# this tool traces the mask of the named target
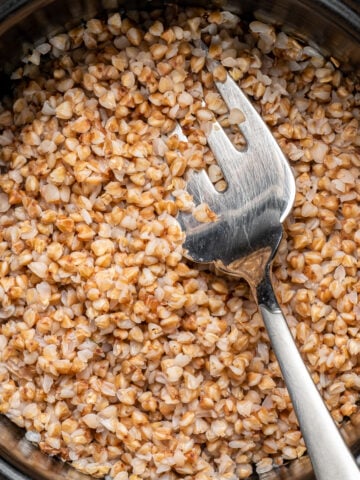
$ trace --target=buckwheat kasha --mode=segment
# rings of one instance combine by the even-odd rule
[[[244,479],[301,456],[305,451],[292,406],[257,309],[246,284],[223,277],[187,262],[182,255],[184,236],[175,218],[179,210],[193,211],[200,221],[216,220],[206,205],[195,206],[186,189],[186,171],[205,168],[219,192],[226,190],[226,182],[206,142],[206,134],[214,117],[223,125],[239,149],[246,145],[238,126],[245,119],[240,109],[227,110],[205,65],[204,52],[195,45],[200,36],[209,48],[209,54],[222,63],[214,74],[221,82],[228,72],[253,101],[291,162],[297,185],[296,198],[274,266],[276,292],[297,343],[335,420],[341,423],[356,412],[360,386],[359,279],[360,228],[359,86],[355,77],[341,73],[338,62],[259,21],[246,24],[231,12],[169,7],[165,11],[116,13],[105,19],[93,19],[36,47],[13,76],[14,96],[3,101],[0,112],[0,411],[27,431],[26,437],[48,454],[57,455],[88,475],[115,480]],[[172,134],[177,121],[182,126],[187,142]]]

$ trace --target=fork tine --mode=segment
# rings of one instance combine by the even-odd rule
[[[255,108],[247,97],[228,73],[225,82],[213,80],[219,92],[229,109],[238,108],[243,112],[245,119],[239,126],[246,139],[251,138],[251,145],[248,141],[248,148],[256,147],[256,140],[265,135],[267,140],[272,144],[276,143],[272,134],[264,122],[259,120],[259,114]],[[207,66],[209,71],[213,71],[215,67],[219,65],[219,62],[208,58],[207,61]]]
[[[210,199],[215,195],[219,194],[210,180],[205,170],[196,171],[194,170],[190,170],[187,175],[187,183],[186,188],[188,192],[192,195],[194,200],[196,204],[204,202],[209,203]],[[172,134],[176,134],[181,141],[188,141],[179,123],[177,122]]]
[[[207,136],[207,142],[214,155],[217,162],[222,169],[225,179],[229,173],[227,168],[229,156],[236,154],[236,149],[219,123],[216,120],[212,125],[211,131]],[[187,189],[200,204],[203,200],[199,197],[204,197],[204,192],[208,192],[213,194],[217,192],[205,171],[195,172],[197,171],[193,171],[188,175],[187,185]],[[173,133],[177,135],[180,140],[187,141],[187,139],[183,132],[179,123],[177,123],[173,131]]]
[[[187,142],[187,138],[184,134],[182,129],[179,123],[177,121],[174,130],[173,129],[172,134],[176,134],[178,137],[180,141],[184,141]]]
[[[193,171],[189,172],[187,180],[187,184],[186,189],[193,197],[195,204],[199,204],[205,202],[211,206],[212,201],[216,195],[219,195],[214,186],[211,182],[205,170],[199,171]]]
[[[229,164],[230,160],[232,161],[236,160],[240,157],[241,153],[235,147],[224,130],[219,123],[216,121],[212,123],[210,132],[207,136],[207,142],[209,146],[212,151],[217,162],[221,168],[225,179],[230,180],[229,176],[230,176]]]

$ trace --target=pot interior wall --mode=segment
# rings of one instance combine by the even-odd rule
[[[316,46],[326,55],[331,55],[342,61],[344,68],[357,67],[360,63],[360,2],[356,1],[339,2],[338,0],[253,0],[215,0],[210,4],[214,7],[226,9],[239,13],[244,17],[253,16],[260,20],[265,20],[280,26],[287,32]],[[21,57],[28,52],[32,45],[42,43],[47,36],[67,29],[98,14],[102,14],[106,11],[125,10],[129,5],[123,0],[0,0],[0,97],[10,90],[9,73],[20,64]],[[38,480],[84,480],[89,478],[79,473],[60,462],[43,454],[24,439],[22,431],[5,418],[0,416],[0,455],[5,461],[0,460],[0,477],[16,480],[25,480],[31,478]],[[309,460],[304,458],[298,461],[292,462],[291,466],[267,473],[260,477],[264,480],[310,480],[314,478]],[[354,417],[345,430],[346,437],[356,455],[360,450],[360,415]],[[162,7],[168,3],[160,0],[148,1],[134,0],[129,4],[132,10],[141,8],[152,9]],[[195,5],[209,8],[209,2],[205,0],[198,0]],[[6,461],[15,466],[17,473],[6,465]],[[181,5],[191,5],[193,2],[185,1]],[[20,471],[28,475],[23,477]]]
[[[258,19],[269,21],[280,26],[286,31],[320,48],[324,54],[334,56],[343,62],[344,67],[360,64],[360,51],[358,47],[360,40],[360,3],[356,1],[347,7],[349,2],[340,2],[336,0],[274,0],[270,2],[266,0],[215,0],[211,1],[201,0],[194,2],[186,0],[178,3],[183,6],[194,4],[208,8],[209,6],[227,9],[239,13],[243,16],[254,16]],[[28,52],[32,45],[44,41],[47,36],[69,28],[104,11],[110,11],[132,9],[154,9],[170,4],[164,0],[134,0],[128,3],[123,0],[35,0],[31,1],[17,0],[0,1],[0,71],[7,73],[11,72],[19,62],[22,56]],[[23,5],[16,10],[16,5]]]

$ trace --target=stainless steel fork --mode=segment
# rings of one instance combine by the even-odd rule
[[[218,90],[229,108],[241,108],[246,120],[239,126],[247,142],[246,150],[240,152],[234,146],[220,125],[215,121],[207,138],[209,144],[228,184],[227,190],[223,193],[217,192],[205,171],[191,172],[186,187],[196,203],[206,202],[218,217],[214,223],[198,223],[191,214],[183,213],[179,214],[179,221],[186,234],[184,247],[189,258],[196,262],[213,264],[220,270],[235,277],[241,277],[247,280],[256,300],[290,395],[316,476],[318,480],[360,480],[360,472],[353,458],[321,397],[300,355],[273,291],[271,280],[271,265],[282,236],[282,223],[291,209],[295,194],[295,183],[289,164],[271,133],[255,109],[229,75],[224,83],[215,82]],[[216,65],[215,61],[207,60],[207,67],[211,72]],[[182,135],[180,127],[177,134]]]

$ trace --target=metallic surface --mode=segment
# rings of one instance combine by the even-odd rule
[[[343,62],[344,69],[348,64],[360,66],[360,49],[358,48],[360,40],[360,0],[210,0],[182,0],[181,5],[195,4],[206,7],[215,6],[229,9],[239,13],[243,16],[254,15],[257,19],[270,21],[299,38],[319,47],[324,54],[334,55]],[[63,30],[106,10],[114,11],[120,9],[155,8],[170,4],[165,0],[133,0],[129,3],[125,0],[0,0],[0,78],[2,72],[9,73],[18,63],[18,59],[27,53],[34,42],[40,43],[49,35]],[[7,78],[3,74],[2,87]],[[176,0],[170,2],[177,4]]]
[[[185,247],[194,261],[204,263],[215,261],[216,267],[236,276],[241,276],[256,286],[263,278],[255,278],[261,270],[259,261],[264,268],[275,252],[282,235],[281,223],[291,209],[295,194],[295,182],[288,163],[273,136],[252,105],[229,75],[224,83],[215,82],[229,108],[240,108],[245,117],[245,121],[241,123],[240,128],[247,141],[247,148],[243,151],[237,150],[221,127],[217,122],[213,123],[211,131],[207,136],[207,141],[221,169],[228,184],[227,190],[223,193],[216,192],[205,171],[193,172],[188,180],[187,188],[194,198],[196,205],[205,201],[218,216],[218,221],[211,223],[198,223],[192,215],[186,214],[179,217],[186,233]],[[208,61],[207,66],[211,70],[217,63]]]
[[[271,282],[271,263],[282,236],[282,223],[291,209],[295,195],[295,183],[289,164],[263,120],[229,75],[224,83],[215,82],[218,89],[229,109],[239,107],[246,119],[239,126],[247,142],[246,148],[241,152],[236,149],[220,125],[216,121],[206,139],[229,185],[224,194],[216,191],[205,171],[193,172],[189,176],[187,188],[194,198],[196,204],[206,202],[218,218],[212,223],[198,223],[190,213],[181,213],[179,220],[186,234],[185,247],[188,257],[195,262],[212,263],[219,269],[230,275],[245,278],[248,282],[258,303],[273,349],[279,363],[307,448],[316,476],[318,480],[360,480],[360,472],[315,385],[300,355],[274,294]],[[216,62],[208,60],[207,65],[210,71],[216,66]]]
[[[344,67],[360,65],[360,0],[214,0],[210,1],[202,0],[183,0],[181,5],[198,4],[206,7],[213,6],[230,9],[244,16],[253,15],[260,20],[269,20],[300,39],[306,39],[311,45],[318,46],[323,53],[334,56],[342,61]],[[10,92],[9,72],[19,64],[19,59],[28,52],[31,45],[45,40],[47,35],[54,34],[106,10],[153,8],[169,4],[164,0],[133,0],[129,3],[125,0],[0,0],[0,84],[1,94]],[[24,439],[24,432],[0,414],[0,480],[91,480],[86,476],[80,474],[58,460],[43,454]],[[308,458],[304,457],[286,466],[261,475],[261,480],[314,480],[312,469]],[[343,430],[347,440],[355,453],[360,453],[360,414],[353,416]],[[251,478],[260,478],[255,475]]]

